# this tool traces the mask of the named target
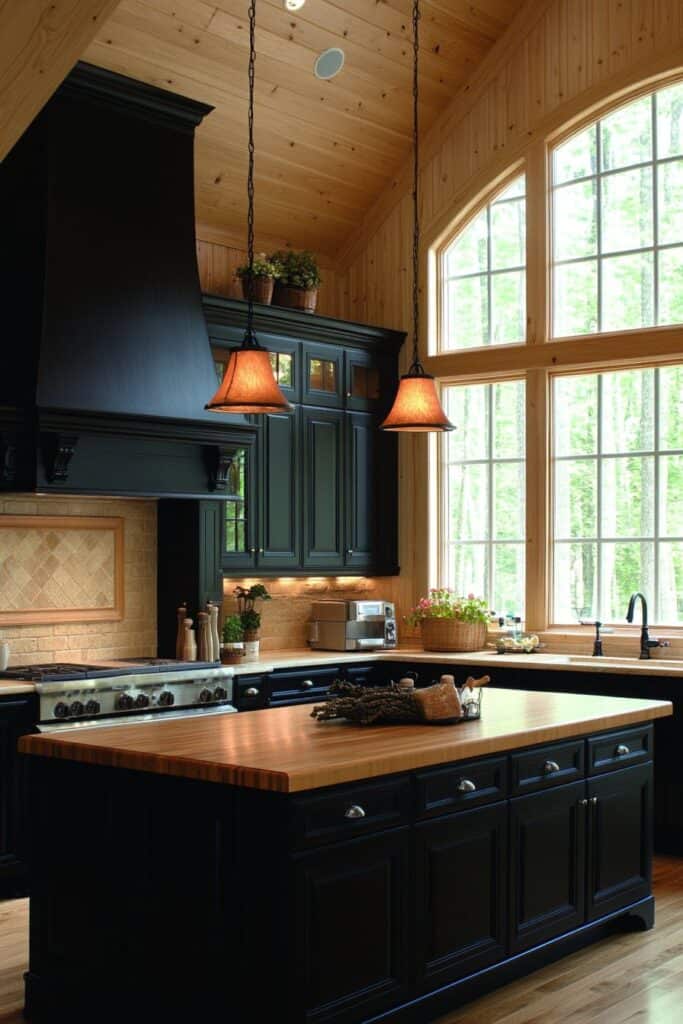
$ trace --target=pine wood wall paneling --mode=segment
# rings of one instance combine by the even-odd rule
[[[0,160],[6,155],[50,97],[117,5],[118,0],[4,0],[0,5]]]
[[[386,0],[375,4],[362,0],[316,0],[295,14],[284,11],[281,0],[261,0],[257,22],[256,132],[257,140],[257,189],[262,217],[269,234],[289,239],[293,245],[335,254],[354,233],[365,212],[390,181],[410,150],[412,66],[410,0]],[[123,0],[85,54],[86,59],[115,71],[214,104],[216,108],[198,129],[196,149],[197,212],[200,220],[230,231],[239,229],[243,213],[242,181],[246,125],[248,33],[244,0]],[[421,101],[423,124],[428,127],[510,23],[516,11],[517,0],[478,0],[472,3],[424,0],[422,24]],[[325,47],[341,45],[347,54],[343,75],[323,83],[313,75],[314,59]]]
[[[610,98],[629,93],[634,85],[683,67],[683,5],[677,0],[540,0],[526,5],[425,139],[421,194],[425,267],[427,248],[441,237],[461,210],[470,205],[514,162],[522,159],[536,176],[544,139],[560,132],[566,124],[587,118]],[[409,276],[401,272],[407,248],[393,248],[409,211],[410,169],[407,165],[372,209],[349,247],[340,254],[341,291],[346,294],[345,310],[362,306],[366,319],[401,330],[409,327]],[[495,354],[500,372],[517,374],[530,366],[528,410],[546,399],[549,372],[563,369],[678,360],[683,349],[683,329],[673,328],[613,335],[535,345],[500,347]],[[412,444],[401,444],[401,517],[413,519],[411,528],[402,527],[400,557],[403,568],[416,565],[399,583],[402,610],[428,586],[427,512],[424,503],[415,508],[427,449],[416,460]],[[473,351],[425,358],[428,371],[450,377],[481,376],[491,359]],[[531,477],[528,495],[530,544],[538,543],[548,515],[546,471]],[[547,622],[547,563],[528,583],[529,621],[541,629]],[[529,280],[530,337],[540,343],[546,334],[548,311],[540,306],[539,258],[535,260],[536,277]],[[535,460],[548,450],[548,429],[541,416],[529,445]],[[529,245],[547,246],[547,240],[538,238],[541,208],[530,209]],[[373,281],[384,281],[383,289],[373,288]]]

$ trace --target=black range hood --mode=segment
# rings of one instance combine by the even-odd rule
[[[195,251],[193,146],[195,128],[213,108],[88,65],[78,64],[0,167],[0,203],[3,261],[1,280],[2,364],[0,368],[0,488],[7,490],[155,496],[220,496],[235,446],[253,442],[255,429],[241,416],[219,416],[203,410],[217,383],[203,312]]]

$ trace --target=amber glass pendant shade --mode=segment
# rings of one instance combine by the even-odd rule
[[[445,432],[455,429],[445,414],[439,399],[434,378],[420,369],[416,370],[412,368],[410,372],[402,376],[394,402],[388,415],[380,426],[381,430],[400,432]]]
[[[209,411],[225,413],[254,414],[262,414],[276,412],[291,412],[291,407],[275,379],[267,350],[256,343],[251,342],[232,352],[221,384],[216,393],[206,407]]]

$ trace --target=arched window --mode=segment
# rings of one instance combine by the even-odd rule
[[[624,105],[558,145],[552,152],[552,181],[553,336],[557,337],[642,328],[683,322],[683,84],[677,84]]]
[[[440,339],[440,350],[458,349],[523,342],[525,335],[526,307],[526,237],[525,176],[520,175],[482,209],[469,222],[441,252],[441,267],[442,329]]]
[[[526,614],[531,630],[575,628],[580,618],[623,624],[630,593],[644,591],[654,620],[662,626],[683,627],[683,80],[678,80],[614,107],[570,134],[529,141],[523,172],[497,191],[436,250],[436,351],[427,357],[428,369],[439,378],[446,409],[457,430],[438,439],[439,466],[432,524],[437,533],[436,583],[464,592],[475,590],[498,613]]]

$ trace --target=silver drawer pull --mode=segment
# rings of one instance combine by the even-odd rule
[[[557,762],[550,760],[545,762],[543,767],[543,771],[545,775],[549,775],[560,771],[560,767]]]
[[[476,784],[469,779],[463,777],[458,784],[457,789],[460,793],[470,793],[476,791]]]
[[[259,695],[260,691],[257,687],[251,686],[245,690],[245,696],[250,697],[255,697]]]
[[[345,818],[352,820],[358,820],[366,817],[366,813],[362,806],[356,804],[350,806],[345,813]]]
[[[314,682],[310,679],[306,679],[302,681],[301,686],[302,688],[309,689],[313,687],[314,686]]]
[[[630,754],[630,748],[625,744],[619,744],[616,748],[616,756],[621,757]]]

